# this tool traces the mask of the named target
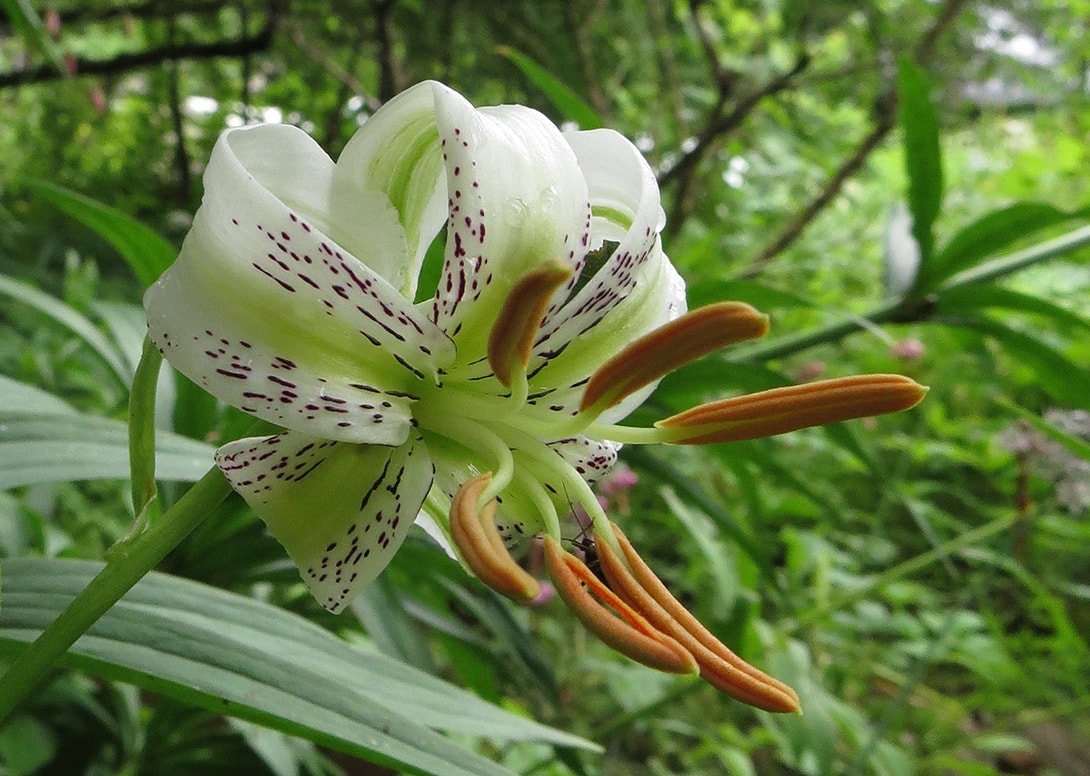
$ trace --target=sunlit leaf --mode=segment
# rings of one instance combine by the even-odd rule
[[[62,301],[23,282],[0,275],[0,295],[7,296],[36,309],[83,340],[109,367],[122,383],[128,383],[132,375],[132,369],[115,344],[110,341],[95,325],[90,319]]]
[[[1090,319],[1040,297],[1020,292],[1001,286],[989,284],[972,284],[945,291],[938,295],[934,310],[935,314],[959,315],[970,309],[981,310],[995,308],[1043,316],[1056,328],[1080,329],[1090,331]]]
[[[1050,204],[1039,202],[1019,202],[986,214],[962,229],[951,238],[942,249],[935,254],[928,267],[926,282],[929,288],[941,281],[990,257],[1012,244],[1065,221],[1086,216],[1085,211],[1066,212]]]
[[[89,415],[57,414],[32,414],[3,408],[0,412],[0,489],[50,482],[96,479],[129,480],[129,428],[124,422]],[[157,480],[194,482],[205,474],[212,464],[213,446],[160,430],[156,438]]]

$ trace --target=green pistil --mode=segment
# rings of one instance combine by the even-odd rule
[[[528,495],[541,516],[546,534],[559,541],[561,537],[559,517],[551,497],[539,480],[535,477],[525,474],[520,470],[516,470],[516,479],[519,485],[525,489]]]
[[[595,534],[606,539],[619,556],[623,558],[623,553],[613,534],[609,520],[589,485],[579,473],[556,452],[535,436],[506,425],[498,431],[510,447],[517,449],[520,455],[530,458],[540,467],[539,472],[545,475],[536,479],[560,483],[569,497],[582,506],[592,521]],[[550,530],[550,535],[559,538],[559,524],[554,535]]]

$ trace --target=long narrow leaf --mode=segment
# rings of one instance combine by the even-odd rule
[[[499,46],[497,52],[512,62],[550,101],[564,117],[578,124],[581,129],[592,129],[604,126],[594,109],[571,89],[539,64],[525,55],[506,46]]]
[[[509,714],[461,690],[380,655],[362,653],[301,617],[248,598],[155,572],[144,579],[75,644],[65,664],[111,679],[120,680],[222,713],[262,724],[369,760],[435,776],[510,774],[507,770],[433,733],[433,729],[511,740],[539,740],[571,746],[593,747],[586,741]],[[98,563],[60,559],[15,559],[5,563],[5,604],[0,617],[0,653],[11,654],[37,635],[102,567]]]
[[[63,414],[35,414],[0,410],[0,489],[49,482],[95,479],[130,479],[128,426],[123,422],[94,416]],[[157,478],[161,480],[194,482],[206,473],[212,462],[213,448],[206,444],[161,430],[156,438]]]
[[[1016,242],[1048,228],[1072,219],[1086,216],[1085,211],[1065,212],[1047,203],[1033,202],[1019,202],[986,214],[965,227],[951,238],[935,256],[928,269],[928,282],[933,285],[992,256]]]
[[[928,272],[933,248],[932,228],[941,206],[943,186],[938,117],[930,95],[931,86],[924,70],[909,60],[905,59],[900,62],[898,77],[898,88],[900,121],[904,134],[904,147],[906,170],[908,177],[908,205],[913,218],[912,233],[919,245],[921,258],[921,271]]]
[[[960,322],[963,326],[979,331],[992,338],[1011,355],[1021,362],[1033,368],[1041,387],[1056,399],[1071,406],[1090,410],[1090,395],[1086,390],[1086,366],[1077,364],[1041,338],[983,317],[975,317]]]
[[[36,309],[86,342],[110,368],[123,384],[127,384],[132,375],[131,368],[117,348],[95,325],[92,321],[73,308],[52,296],[41,291],[26,283],[0,275],[0,295],[7,296]]]
[[[60,73],[67,75],[67,71],[62,55],[50,38],[40,17],[29,0],[0,0],[0,6],[15,29],[22,36],[29,47],[37,50]]]
[[[94,231],[114,247],[134,272],[139,281],[146,286],[155,282],[159,276],[175,259],[178,250],[152,229],[122,211],[85,196],[53,184],[35,180],[29,184],[38,194],[62,211]]]
[[[959,315],[970,309],[980,310],[994,308],[1009,310],[1043,316],[1056,326],[1071,329],[1079,329],[1090,332],[1090,319],[1040,297],[991,284],[985,285],[981,284],[955,288],[937,295],[934,313],[938,315],[944,314]]]

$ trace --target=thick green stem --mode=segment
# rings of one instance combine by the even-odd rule
[[[147,530],[128,543],[115,547],[105,567],[46,630],[20,654],[0,680],[0,721],[4,720],[30,692],[38,686],[73,643],[82,635],[134,585],[151,570],[222,502],[231,492],[230,485],[218,469],[213,468]]]

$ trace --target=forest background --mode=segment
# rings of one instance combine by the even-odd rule
[[[423,539],[415,538],[347,616],[327,617],[300,587],[295,570],[241,502],[231,501],[166,559],[142,618],[115,610],[106,633],[0,729],[3,774],[373,773],[712,774],[1090,774],[1090,225],[1090,1],[841,0],[482,2],[471,0],[4,1],[0,4],[0,494],[0,660],[7,661],[54,617],[99,561],[131,525],[125,417],[144,330],[140,294],[174,255],[201,198],[201,170],[221,129],[261,121],[301,125],[333,156],[382,102],[420,79],[441,79],[479,105],[518,101],[539,108],[563,126],[612,126],[633,140],[657,171],[667,217],[664,246],[688,282],[690,306],[728,297],[749,302],[773,316],[768,339],[714,355],[665,379],[650,403],[649,420],[704,400],[710,383],[740,391],[862,372],[904,372],[932,389],[912,413],[695,451],[623,450],[622,463],[636,474],[608,496],[612,512],[682,598],[739,652],[797,686],[806,714],[781,718],[731,703],[704,685],[655,674],[608,652],[558,608],[517,609],[476,584]],[[213,443],[239,435],[246,421],[180,379],[160,391],[159,492],[168,504],[207,468]],[[346,683],[301,682],[276,703],[265,692],[306,664],[276,664],[282,645],[316,637],[300,616],[336,633],[354,648],[308,646],[313,661]],[[186,615],[220,622],[204,644]],[[274,604],[287,619],[267,618],[257,601]],[[180,577],[205,586],[192,602]],[[405,720],[448,735],[424,738]]]

